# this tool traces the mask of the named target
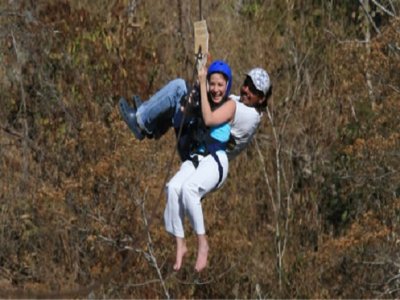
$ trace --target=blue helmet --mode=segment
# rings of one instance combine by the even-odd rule
[[[227,80],[228,78],[227,84],[227,88],[225,93],[225,97],[228,97],[229,95],[232,84],[232,74],[230,66],[225,62],[221,60],[215,60],[209,67],[207,73],[207,79],[209,79],[212,73],[221,73],[226,76]]]

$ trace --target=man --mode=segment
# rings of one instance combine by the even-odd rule
[[[186,83],[183,79],[176,79],[171,81],[162,88],[147,101],[142,102],[138,97],[134,97],[134,99],[137,110],[129,105],[125,99],[121,98],[119,102],[119,108],[123,119],[138,140],[143,140],[145,137],[158,139],[171,127],[179,128],[180,125],[177,118],[181,113],[181,100],[187,96],[188,90]],[[247,73],[244,81],[240,89],[240,96],[231,95],[230,98],[236,101],[236,109],[234,119],[231,125],[231,138],[233,145],[226,151],[230,160],[237,156],[249,143],[254,135],[260,123],[262,112],[266,107],[268,100],[272,94],[272,87],[269,75],[263,68],[254,68]]]

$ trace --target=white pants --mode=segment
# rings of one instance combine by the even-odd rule
[[[205,234],[205,228],[201,203],[202,197],[215,188],[219,179],[218,164],[211,154],[204,157],[199,156],[199,164],[196,169],[191,161],[184,161],[179,170],[169,182],[166,186],[167,202],[166,208],[164,214],[164,218],[166,230],[174,236],[184,238],[184,220],[186,212],[197,235]],[[223,174],[222,179],[218,186],[219,187],[223,184],[227,177],[229,165],[226,153],[223,151],[217,151],[217,155],[221,163],[223,170]]]

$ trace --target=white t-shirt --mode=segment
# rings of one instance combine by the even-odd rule
[[[235,146],[232,150],[227,149],[227,153],[229,160],[233,159],[235,157],[248,145],[255,133],[260,123],[261,119],[261,115],[254,107],[250,107],[240,102],[240,96],[230,95],[229,99],[233,99],[236,103],[236,107],[234,119],[231,123],[231,134],[235,142]]]

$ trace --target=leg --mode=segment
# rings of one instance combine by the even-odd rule
[[[195,266],[195,270],[198,272],[200,272],[206,267],[207,263],[208,252],[209,248],[206,235],[204,234],[202,235],[198,235],[198,251],[197,258]]]
[[[187,249],[185,239],[180,237],[176,237],[176,260],[174,265],[173,268],[175,271],[179,271],[182,265],[183,258],[186,253],[187,253]]]
[[[200,160],[199,165],[196,170],[184,183],[182,187],[182,199],[185,206],[192,225],[198,237],[199,244],[198,245],[198,253],[195,270],[200,271],[205,268],[207,263],[208,245],[205,233],[205,228],[201,202],[201,198],[214,189],[219,179],[218,164],[210,154]],[[223,167],[223,173],[221,186],[226,179],[228,172],[228,162],[226,153],[221,151],[217,154]]]
[[[143,102],[142,102],[141,98],[137,95],[133,95],[132,98],[133,101],[135,105],[136,110],[141,106]]]
[[[159,126],[158,121],[161,117],[169,121],[164,125],[170,127],[171,127],[174,115],[180,108],[180,101],[187,93],[187,89],[185,81],[182,79],[176,79],[171,81],[150,98],[149,100],[144,102],[138,109],[136,115],[138,125],[149,134],[153,133],[153,131],[158,130],[157,126]]]
[[[198,167],[195,170],[185,181],[182,186],[182,197],[183,203],[186,209],[192,225],[197,235],[198,234],[205,234],[205,229],[203,216],[201,203],[201,199],[208,193],[214,189],[219,179],[218,164],[211,155],[208,155],[200,159]],[[223,173],[222,180],[219,186],[223,184],[227,177],[229,165],[227,157],[225,152],[220,151],[217,153],[223,168]]]
[[[181,195],[181,188],[183,183],[189,175],[190,176],[195,170],[195,169],[191,161],[187,161],[182,164],[180,169],[168,183],[166,187],[167,200],[167,204],[164,213],[164,218],[166,230],[174,236],[176,240],[176,260],[174,266],[174,270],[179,270],[182,264],[183,258],[187,251],[186,245],[184,239],[184,214],[185,210]]]
[[[167,202],[166,207],[164,213],[164,219],[166,231],[175,236],[184,238],[184,229],[183,229],[185,209],[184,204],[182,200],[182,187],[184,183],[189,176],[194,173],[195,169],[191,161],[185,161],[181,166],[179,170],[171,179],[167,184],[165,189],[167,198]]]
[[[137,139],[143,140],[145,136],[159,138],[172,126],[172,120],[176,112],[178,112],[180,108],[180,100],[187,94],[186,82],[182,79],[176,79],[171,81],[148,100],[142,103],[140,99],[135,96],[133,98],[137,110],[129,105],[125,99],[121,98],[119,102],[119,106],[120,112],[124,120]]]
[[[142,130],[139,127],[137,123],[136,114],[136,110],[129,106],[128,102],[123,98],[122,97],[119,101],[119,107],[120,113],[123,119],[138,140],[143,140],[144,138],[144,134]]]

